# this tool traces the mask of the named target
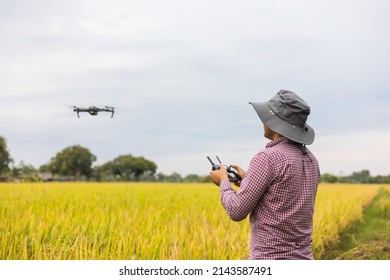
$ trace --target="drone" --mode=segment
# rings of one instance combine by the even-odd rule
[[[111,112],[111,118],[113,118],[114,112],[114,107],[106,106],[104,108],[100,108],[95,106],[90,106],[87,108],[85,108],[73,106],[73,111],[78,113],[77,114],[78,118],[80,118],[79,112],[87,112],[91,115],[94,116],[98,115],[99,112]]]

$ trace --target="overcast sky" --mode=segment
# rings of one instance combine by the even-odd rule
[[[316,140],[310,147],[320,162],[321,171],[345,175],[368,168],[372,174],[390,175],[390,31],[389,2],[384,0],[272,1],[250,0],[204,0],[190,1],[168,0],[78,0],[64,1],[42,0],[0,0],[0,135],[6,138],[9,150],[16,164],[22,162],[39,167],[64,148],[79,144],[96,154],[98,165],[125,153],[145,157],[157,163],[159,172],[169,174],[175,171],[185,175],[191,173],[208,174],[210,167],[205,155],[218,156],[226,163],[237,163],[246,169],[251,158],[269,142],[263,137],[262,124],[248,101],[267,101],[281,89],[292,90],[305,99],[312,109],[308,122],[316,131]],[[112,120],[107,112],[94,117],[84,113],[78,118],[72,110],[71,106],[114,106],[118,109]]]

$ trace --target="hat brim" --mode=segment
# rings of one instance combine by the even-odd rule
[[[302,144],[309,145],[314,142],[315,134],[314,129],[307,124],[305,127],[301,127],[293,125],[282,119],[273,112],[266,102],[249,102],[253,107],[256,112],[263,123],[272,130],[291,140]]]

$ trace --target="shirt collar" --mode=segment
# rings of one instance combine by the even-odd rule
[[[268,143],[267,142],[266,148],[269,148],[279,144],[282,143],[292,142],[291,140],[287,138],[282,136],[283,137],[281,137],[276,140],[272,141]]]

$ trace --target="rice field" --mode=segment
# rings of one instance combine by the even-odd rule
[[[218,187],[210,184],[125,183],[5,183],[0,185],[0,259],[17,259],[58,260],[65,259],[88,260],[133,259],[142,260],[165,259],[184,260],[213,259],[221,260],[230,259],[246,259],[249,253],[250,232],[248,219],[238,223],[231,221],[221,206]],[[327,244],[337,241],[338,233],[354,221],[361,218],[363,210],[375,196],[380,186],[366,185],[320,185],[318,193],[314,219],[313,248],[315,256],[320,256]]]
[[[345,229],[353,222],[362,218],[364,208],[368,206],[376,195],[380,186],[374,185],[357,185],[345,184],[341,185],[324,184],[319,186],[316,201],[313,223],[313,253],[317,258],[322,256],[325,252],[327,245],[337,242],[339,237],[339,232]]]

